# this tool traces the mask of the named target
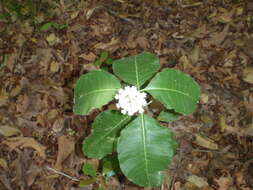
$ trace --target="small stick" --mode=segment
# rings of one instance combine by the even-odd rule
[[[199,6],[203,4],[202,2],[197,2],[192,4],[186,5],[181,5],[182,8],[187,8]]]
[[[46,170],[47,169],[55,173],[66,177],[74,181],[75,181],[79,182],[80,180],[74,177],[72,177],[62,172],[56,170],[48,166],[46,166]]]

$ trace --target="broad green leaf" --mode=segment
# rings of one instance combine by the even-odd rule
[[[186,115],[190,114],[195,111],[200,95],[200,88],[198,84],[188,75],[184,73],[177,70],[171,69],[166,69],[156,75],[150,82],[146,88],[142,90],[147,92],[153,96],[153,97],[159,101],[168,109],[174,109],[176,112],[181,113]]]
[[[135,85],[138,89],[149,79],[158,71],[160,66],[158,57],[152,54],[147,52],[142,53],[135,56],[128,57],[114,61],[113,64],[113,72],[119,77],[126,82],[130,84]]]
[[[159,186],[163,181],[164,176],[164,172],[168,167],[174,154],[175,150],[176,141],[174,140],[172,132],[167,128],[161,125],[154,119],[146,115],[141,114],[141,115],[127,125],[121,132],[117,147],[118,156],[121,170],[130,180],[136,184],[143,186]]]
[[[83,146],[83,150],[85,154],[86,155],[91,158],[96,158],[100,159],[107,155],[112,153],[121,129],[129,122],[131,118],[127,115],[124,115],[117,111],[108,110],[108,111],[103,112],[98,116],[96,118],[94,122],[92,127],[93,129],[91,136],[85,139]]]
[[[172,111],[162,111],[159,115],[157,119],[160,121],[167,122],[169,122],[176,121],[180,115],[180,114],[177,113]]]
[[[89,175],[93,177],[95,177],[97,175],[96,172],[96,171],[92,164],[86,163],[85,163],[82,168],[83,173],[87,175]]]
[[[95,108],[99,108],[107,103],[112,100],[120,87],[120,83],[116,77],[112,75],[105,71],[99,70],[95,70],[97,71],[92,71],[87,74],[81,76],[79,80],[77,82],[74,93],[74,113],[82,115],[87,115],[91,110]]]

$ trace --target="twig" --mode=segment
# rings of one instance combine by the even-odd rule
[[[79,182],[80,180],[74,177],[68,175],[62,172],[56,170],[48,166],[46,166],[46,170],[47,169],[55,173],[66,177],[74,181],[75,181]]]
[[[181,5],[182,8],[187,8],[199,6],[203,4],[202,2],[197,2],[192,4],[186,5]]]

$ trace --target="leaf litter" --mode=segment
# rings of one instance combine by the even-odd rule
[[[90,126],[99,110],[86,117],[74,116],[72,110],[74,84],[80,75],[99,68],[93,64],[103,50],[108,52],[112,59],[116,59],[141,52],[145,50],[156,54],[160,57],[162,68],[172,67],[188,73],[196,79],[203,89],[198,111],[190,117],[182,117],[177,121],[163,123],[174,131],[180,146],[171,166],[167,172],[167,179],[161,188],[166,189],[220,189],[252,189],[253,128],[252,57],[252,30],[253,4],[249,1],[198,1],[142,1],[118,1],[89,0],[77,2],[65,1],[52,3],[55,18],[44,12],[38,12],[36,16],[42,25],[50,22],[66,24],[65,29],[39,32],[30,20],[22,21],[15,19],[12,24],[0,21],[1,31],[0,60],[6,60],[0,63],[0,165],[0,184],[5,189],[78,189],[77,182],[47,169],[49,167],[76,179],[83,179],[84,175],[80,173],[83,163],[92,162],[99,168],[98,160],[86,159],[81,150],[82,139],[90,134]],[[122,177],[109,181],[109,189],[141,189]],[[161,108],[152,110],[150,114],[155,116],[160,112]],[[85,189],[97,189],[97,185],[90,185]]]

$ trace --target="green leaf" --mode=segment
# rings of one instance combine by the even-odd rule
[[[52,27],[54,23],[50,22],[44,24],[40,27],[40,31],[43,31],[41,32],[46,31],[48,30],[52,28],[50,27]]]
[[[120,87],[120,83],[116,77],[105,71],[99,70],[95,70],[97,71],[92,71],[87,74],[81,76],[79,80],[77,82],[74,92],[74,106],[73,110],[75,114],[86,115],[93,109],[95,108],[99,108],[107,103],[112,100]]]
[[[108,52],[104,51],[102,51],[100,55],[99,61],[100,60],[102,62],[103,62],[108,58],[109,54]]]
[[[80,187],[85,187],[92,184],[96,183],[96,178],[92,178],[90,179],[84,179],[80,181],[79,186]]]
[[[106,60],[106,64],[111,65],[113,63],[113,59],[109,58],[107,59]]]
[[[133,56],[117,60],[113,62],[113,72],[123,80],[128,83],[136,86],[138,89],[149,79],[158,71],[160,66],[158,57],[152,54],[147,52],[143,52],[143,53]]]
[[[96,158],[100,159],[107,155],[112,153],[121,129],[130,121],[131,117],[127,116],[129,115],[124,115],[117,111],[109,110],[104,112],[103,112],[99,115],[96,118],[93,124],[92,129],[93,127],[92,135],[85,139],[83,146],[83,151],[88,157],[92,158]]]
[[[121,131],[121,134],[119,139],[117,148],[119,161],[121,170],[130,180],[136,184],[143,186],[159,186],[163,181],[164,176],[164,172],[168,167],[171,161],[175,151],[175,146],[176,142],[171,131],[167,128],[161,125],[154,119],[146,115],[142,114],[126,126],[126,128]]]
[[[198,84],[188,75],[184,73],[177,70],[171,69],[165,69],[154,77],[145,89],[141,91],[146,91],[159,101],[168,109],[174,109],[176,112],[181,113],[186,115],[190,114],[195,111],[200,95],[200,88]]]
[[[103,159],[103,163],[102,166],[103,164],[102,170],[103,176],[110,177],[111,177],[117,174],[117,173],[121,173],[120,172],[119,162],[118,159],[116,155],[111,155],[109,156],[108,156]]]
[[[172,111],[162,111],[159,115],[157,119],[160,121],[167,122],[169,122],[176,121],[180,115],[180,114],[177,113]]]
[[[68,27],[68,25],[66,24],[64,24],[52,23],[52,26],[56,29],[60,30]]]
[[[103,63],[99,60],[101,59],[97,59],[94,64],[94,65],[99,66]]]
[[[84,174],[89,175],[93,177],[96,177],[97,173],[96,175],[96,171],[92,164],[87,163],[83,165],[82,170]]]

